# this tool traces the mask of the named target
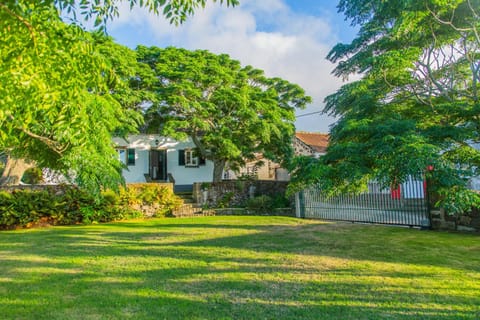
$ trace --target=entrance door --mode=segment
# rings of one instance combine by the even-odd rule
[[[166,150],[151,150],[149,156],[149,175],[152,180],[158,180],[167,181],[167,154]]]

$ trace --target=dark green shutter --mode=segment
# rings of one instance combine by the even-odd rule
[[[182,149],[178,150],[178,152],[179,157],[178,160],[178,165],[180,166],[184,166],[185,164],[185,150]]]
[[[129,149],[131,148],[127,149],[127,165],[132,166],[136,165],[135,164],[135,149]]]

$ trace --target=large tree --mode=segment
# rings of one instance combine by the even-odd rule
[[[213,161],[214,165],[213,182],[220,181],[226,164],[233,168],[243,165],[245,160],[254,158],[255,153],[263,153],[267,158],[283,163],[292,157],[292,139],[294,132],[295,108],[302,108],[311,100],[299,86],[279,78],[267,78],[262,71],[249,66],[245,67],[225,54],[217,55],[203,50],[191,51],[171,47],[167,49],[139,47],[138,52],[139,61],[149,65],[154,72],[155,77],[145,79],[143,85],[148,87],[154,95],[150,106],[146,112],[146,123],[149,130],[160,131],[167,135],[181,139],[190,137],[196,146],[200,156]]]
[[[479,202],[477,195],[468,191],[466,187],[469,178],[479,174],[480,154],[473,144],[480,142],[480,105],[479,100],[480,78],[480,0],[428,0],[416,1],[394,0],[341,0],[338,7],[354,25],[361,26],[358,35],[350,44],[337,44],[328,55],[329,60],[338,64],[334,72],[337,76],[346,78],[353,74],[360,74],[362,79],[347,84],[326,99],[326,112],[338,117],[338,122],[333,126],[327,155],[316,163],[303,159],[303,167],[298,170],[297,182],[319,183],[327,190],[349,190],[361,188],[370,179],[381,181],[386,186],[399,184],[410,175],[422,178],[425,173],[451,213],[460,212]]]
[[[100,31],[104,29],[107,20],[116,16],[118,1],[84,0],[80,1],[58,0],[31,1],[25,0],[8,0],[0,2],[0,151],[7,154],[7,164],[0,184],[18,183],[24,170],[31,164],[58,169],[74,177],[78,184],[97,191],[102,185],[114,185],[121,181],[121,164],[116,158],[111,139],[111,134],[135,130],[139,116],[132,111],[136,102],[125,83],[136,73],[135,52],[115,44],[100,33],[89,33],[79,26],[82,19],[93,19]],[[143,1],[129,0],[130,6],[144,6],[156,13],[162,12],[173,23],[180,23],[199,6],[205,6],[206,0],[147,0]],[[74,23],[67,24],[63,21],[69,14]],[[236,4],[237,0],[226,0],[227,4]]]

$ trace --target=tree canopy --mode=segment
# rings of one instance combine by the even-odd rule
[[[300,184],[319,183],[327,190],[359,190],[370,179],[381,181],[385,186],[396,185],[412,175],[422,179],[425,174],[451,213],[460,212],[480,203],[477,195],[466,190],[468,179],[479,174],[480,154],[475,145],[479,143],[480,105],[479,101],[480,77],[480,2],[476,0],[435,0],[415,1],[393,0],[341,0],[338,7],[354,25],[360,25],[359,35],[349,44],[337,44],[330,52],[327,58],[337,64],[333,74],[345,78],[354,74],[361,74],[361,79],[344,85],[335,93],[327,97],[325,112],[340,118],[332,128],[327,155],[318,161],[303,159],[297,173],[296,183]]]
[[[104,36],[102,32],[86,32],[81,26],[80,18],[93,19],[100,29],[104,28],[106,21],[118,14],[118,1],[85,0],[79,1],[62,0],[22,1],[6,0],[0,4],[0,150],[7,154],[12,166],[20,160],[59,170],[74,177],[77,183],[94,191],[103,186],[114,186],[121,181],[121,165],[116,156],[111,140],[111,134],[133,131],[138,127],[141,116],[133,107],[139,104],[127,83],[136,72],[135,52],[119,45]],[[204,6],[207,0],[148,0],[142,1],[130,0],[130,6],[144,6],[156,13],[161,13],[173,23],[180,23],[199,6]],[[8,175],[16,170],[7,170],[0,183],[18,182],[21,176],[12,180]],[[74,19],[69,25],[62,20],[69,12]],[[226,4],[236,4],[237,0],[226,0]]]
[[[226,163],[233,169],[243,164],[245,160],[254,158],[256,153],[262,153],[268,158],[282,163],[292,157],[292,139],[294,132],[295,108],[302,108],[311,100],[299,86],[279,78],[267,78],[262,71],[249,66],[242,67],[240,63],[225,54],[218,55],[202,50],[191,51],[171,47],[166,49],[137,47],[139,61],[150,66],[154,73],[154,77],[144,79],[143,86],[153,93],[151,104],[146,112],[146,124],[149,130],[160,131],[166,135],[182,139],[190,137],[197,147],[199,155],[214,162],[213,181],[219,181]]]

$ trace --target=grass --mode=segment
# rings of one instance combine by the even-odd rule
[[[208,217],[189,219],[161,219],[88,226],[61,227],[0,232],[0,314],[3,319],[480,319],[480,239],[478,235],[424,231],[401,228],[315,221],[278,217]]]

